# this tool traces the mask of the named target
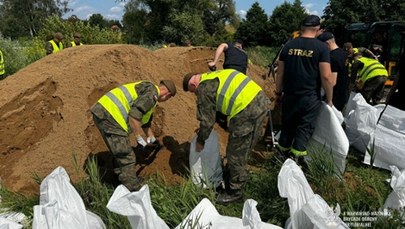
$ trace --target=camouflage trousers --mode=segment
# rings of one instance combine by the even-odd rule
[[[118,124],[114,121],[108,112],[107,112],[102,108],[92,108],[93,118],[94,122],[101,134],[103,139],[109,150],[113,155],[114,160],[113,165],[115,174],[117,174],[119,181],[124,185],[131,191],[135,191],[139,189],[140,183],[136,173],[136,158],[135,153],[131,145],[128,133],[127,133],[116,128],[119,128]]]
[[[229,125],[229,129],[228,144],[226,150],[227,166],[229,170],[229,181],[224,180],[229,183],[229,188],[236,190],[242,189],[248,178],[247,161],[249,155],[256,144],[263,130],[263,125],[268,109],[269,100],[265,94],[261,91],[252,101],[247,107],[231,119]]]

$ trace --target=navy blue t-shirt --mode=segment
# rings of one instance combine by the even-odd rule
[[[329,51],[325,44],[315,38],[310,38],[300,37],[286,43],[280,55],[280,60],[284,62],[285,69],[284,67],[283,89],[284,93],[292,95],[304,95],[315,94],[319,95],[321,86],[321,81],[319,67],[319,62],[325,62],[330,63],[330,56]]]
[[[245,50],[237,48],[234,43],[227,43],[228,47],[224,52],[225,58],[225,60],[223,66],[224,69],[234,69],[245,74],[246,74],[247,70],[248,61],[248,57]]]
[[[333,89],[333,103],[336,108],[341,111],[346,103],[349,97],[349,85],[348,87],[349,81],[347,67],[345,66],[346,60],[346,55],[345,51],[341,48],[333,49],[330,53],[331,64],[331,68],[332,72],[337,72],[337,77],[336,84]]]

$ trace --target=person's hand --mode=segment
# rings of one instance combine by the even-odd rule
[[[146,144],[154,144],[155,143],[157,139],[153,136],[149,136],[151,137],[148,137],[146,142],[148,143]]]
[[[282,104],[282,94],[276,94],[275,92],[275,107],[280,107]]]
[[[195,152],[200,152],[204,149],[204,145],[197,142],[196,145],[195,150],[197,151]]]
[[[137,135],[136,139],[139,146],[145,147],[147,144],[147,143],[143,138],[142,136],[138,135]]]
[[[216,68],[215,64],[216,66],[215,62],[212,61],[208,63],[208,67],[211,71],[215,71],[216,69]]]

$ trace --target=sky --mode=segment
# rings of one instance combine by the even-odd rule
[[[123,13],[125,2],[113,0],[70,0],[68,7],[74,10],[66,14],[62,17],[67,18],[73,14],[82,19],[87,19],[93,14],[101,14],[104,18],[112,20],[117,20],[121,21]],[[257,1],[261,7],[265,10],[266,14],[270,16],[275,7],[281,5],[286,1],[290,3],[294,3],[294,0],[234,0],[236,6],[236,10],[239,15],[243,18],[251,7],[253,3]],[[301,0],[302,4],[309,14],[315,14],[321,16],[326,5],[329,0]]]

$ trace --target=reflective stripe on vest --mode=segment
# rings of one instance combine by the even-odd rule
[[[51,53],[55,53],[61,51],[59,50],[63,50],[63,45],[60,41],[59,44],[59,46],[56,44],[54,40],[50,40],[49,42],[51,43],[53,48],[53,52]]]
[[[98,100],[98,101],[112,116],[117,123],[128,133],[130,127],[129,120],[129,112],[133,102],[137,99],[138,95],[135,89],[135,86],[143,81],[138,82],[126,84],[111,90]],[[157,103],[156,103],[154,107],[144,114],[141,121],[142,125],[148,123],[151,116]],[[155,86],[159,95],[160,93],[159,87]]]
[[[246,107],[251,102],[261,89],[261,87],[248,77],[242,73],[231,69],[224,69],[226,70],[215,71],[217,72],[206,73],[201,75],[201,82],[218,78],[219,84],[217,91],[216,102],[216,110],[232,118]]]
[[[360,70],[358,74],[361,81],[364,82],[365,82],[370,79],[377,76],[388,76],[388,73],[385,67],[377,60],[369,58],[363,57],[362,57],[357,60],[361,61],[364,65],[363,68]]]
[[[2,51],[0,49],[0,75],[6,74],[5,73],[4,57]]]

